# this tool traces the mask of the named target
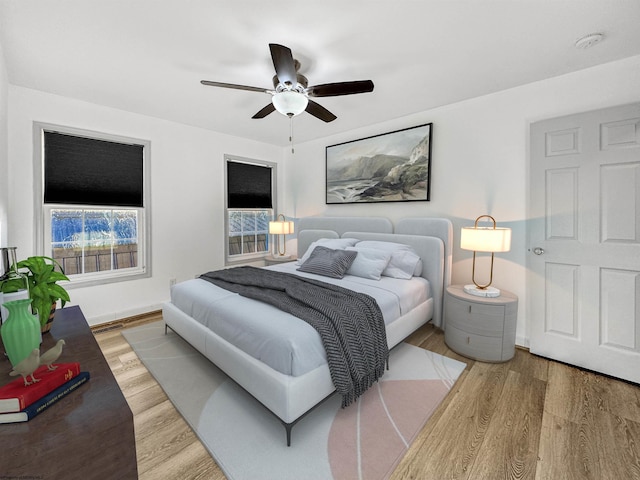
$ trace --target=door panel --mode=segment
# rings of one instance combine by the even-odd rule
[[[554,285],[555,288],[549,289],[546,301],[546,305],[545,316],[546,320],[545,331],[550,334],[558,335],[579,340],[579,334],[578,311],[574,302],[578,296],[577,281],[579,271],[579,267],[575,265],[571,265],[554,263],[547,263],[545,274],[545,278],[547,285]]]
[[[531,352],[635,382],[640,384],[640,103],[537,122],[531,125],[529,254],[530,344]]]
[[[614,242],[639,243],[640,223],[636,217],[640,211],[640,163],[632,163],[603,166],[601,171],[602,213],[602,242]]]
[[[601,288],[601,295],[600,299],[602,315],[601,329],[602,345],[607,347],[640,353],[640,331],[638,306],[640,306],[640,272],[611,269],[602,269]]]

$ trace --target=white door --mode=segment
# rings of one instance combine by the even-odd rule
[[[530,319],[530,352],[634,382],[640,383],[640,103],[537,122],[531,125],[530,190],[530,212],[528,268],[530,273],[528,290]]]

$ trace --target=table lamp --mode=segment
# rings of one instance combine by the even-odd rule
[[[510,250],[511,236],[511,229],[507,228],[497,228],[495,219],[488,215],[481,215],[475,221],[474,227],[463,227],[461,230],[461,240],[460,247],[465,250],[469,250],[473,251],[473,258],[472,277],[473,285],[464,285],[464,291],[469,294],[484,297],[500,297],[500,290],[491,286],[493,273],[494,255],[495,252],[506,252]],[[491,252],[491,264],[488,284],[481,285],[477,283],[475,277],[476,252]],[[492,222],[492,227],[479,227],[478,224],[481,219],[487,219]]]
[[[282,259],[290,257],[290,255],[286,255],[286,243],[287,242],[283,241],[282,251],[280,248],[280,236],[283,236],[287,234],[294,234],[294,221],[286,221],[286,220],[283,214],[279,214],[276,221],[269,221],[269,234],[274,235],[278,235],[277,244],[278,257]]]

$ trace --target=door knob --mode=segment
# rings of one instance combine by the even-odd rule
[[[533,249],[533,253],[537,255],[540,255],[544,254],[544,249],[540,247],[536,247]]]

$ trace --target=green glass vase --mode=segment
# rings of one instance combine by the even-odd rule
[[[13,367],[29,356],[32,351],[40,346],[41,338],[40,324],[37,316],[33,315],[29,309],[32,299],[21,299],[4,303],[4,307],[8,310],[9,314],[7,318],[0,329],[0,334],[8,357]]]

